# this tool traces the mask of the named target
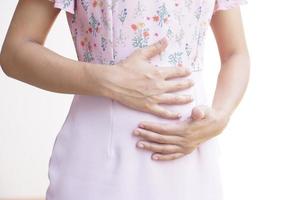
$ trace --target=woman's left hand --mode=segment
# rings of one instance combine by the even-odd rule
[[[152,159],[159,158],[156,160],[173,160],[181,157],[194,151],[194,150],[198,145],[215,136],[222,132],[229,120],[229,116],[208,106],[198,106],[193,108],[191,115],[188,119],[179,122],[167,124],[163,123],[146,122],[146,121],[140,123],[138,128],[134,129],[133,134],[143,138],[143,140],[137,142],[137,145],[140,149],[139,143],[144,145],[143,149],[154,152],[152,155]]]

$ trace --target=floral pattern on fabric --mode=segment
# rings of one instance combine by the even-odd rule
[[[54,6],[69,12],[67,17],[79,61],[106,64],[114,64],[130,55],[136,48],[143,48],[156,42],[164,36],[168,39],[168,47],[159,55],[152,58],[151,62],[157,66],[189,66],[193,72],[200,71],[203,65],[203,59],[204,41],[207,29],[209,26],[212,15],[217,11],[232,8],[246,2],[245,0],[154,0],[150,1],[136,0],[49,0],[54,2]]]
[[[227,10],[235,7],[239,5],[246,4],[247,4],[247,1],[245,0],[216,0],[214,9],[214,13],[220,10]]]
[[[74,5],[74,0],[48,0],[54,3],[54,7],[57,8],[64,10],[72,14],[74,14],[75,10]]]

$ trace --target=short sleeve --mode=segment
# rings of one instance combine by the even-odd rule
[[[72,14],[74,14],[75,10],[75,3],[74,1],[76,0],[48,0],[54,3],[54,7],[63,10]]]
[[[230,9],[236,7],[240,5],[246,4],[248,3],[247,0],[216,0],[215,3],[214,9],[214,13],[220,10],[225,10]]]

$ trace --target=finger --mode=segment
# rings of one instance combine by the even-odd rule
[[[179,119],[181,116],[181,114],[176,112],[172,112],[165,108],[157,104],[153,104],[155,105],[151,105],[151,107],[149,109],[152,114],[153,112],[153,114],[163,118],[172,119]]]
[[[163,93],[154,97],[157,99],[157,103],[164,104],[172,105],[175,104],[184,104],[189,103],[193,101],[193,97],[190,95],[176,95],[167,93]]]
[[[194,81],[190,79],[184,79],[186,80],[174,81],[165,81],[161,82],[163,83],[163,88],[165,88],[164,92],[173,92],[186,89],[192,87],[194,85]]]
[[[159,67],[157,68],[160,72],[165,78],[166,79],[168,79],[180,77],[185,77],[191,74],[191,70],[189,68],[185,67],[179,67],[175,66],[177,67]]]
[[[157,133],[147,130],[139,128],[138,128],[134,130],[133,133],[135,136],[139,136],[148,141],[153,142],[159,143],[162,144],[173,144],[180,145],[181,143],[181,137],[177,136],[171,136],[162,135],[158,133]]]
[[[157,160],[165,161],[170,160],[174,160],[184,156],[186,154],[182,153],[178,153],[166,154],[161,154],[155,153],[152,155],[152,159]]]
[[[165,37],[160,40],[156,42],[155,43],[141,49],[140,50],[140,51],[142,55],[145,59],[149,59],[157,55],[158,54],[159,54],[167,47],[168,43],[166,38]]]
[[[204,118],[206,114],[206,112],[202,107],[198,106],[197,106],[193,108],[192,111],[191,115],[191,119],[196,120],[200,120]]]
[[[161,134],[168,135],[175,135],[180,136],[184,134],[186,127],[186,125],[185,124],[181,122],[182,123],[176,123],[176,122],[171,124],[161,123],[147,122],[146,121],[139,123],[138,127],[144,129]]]
[[[138,143],[137,141],[137,147],[142,149],[154,152],[157,152],[165,154],[170,153],[175,153],[180,152],[182,151],[182,147],[176,145],[166,144],[160,144],[152,142],[143,141],[139,141]]]

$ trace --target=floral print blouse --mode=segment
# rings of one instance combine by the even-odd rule
[[[137,48],[143,48],[157,41],[165,36],[168,40],[168,46],[161,54],[152,58],[151,62],[157,66],[189,66],[193,72],[200,71],[203,66],[203,53],[205,34],[209,25],[213,14],[219,10],[226,10],[247,2],[244,0],[49,0],[54,2],[54,7],[65,10],[68,22],[76,50],[78,60],[86,62],[106,64],[114,64],[130,55]]]

